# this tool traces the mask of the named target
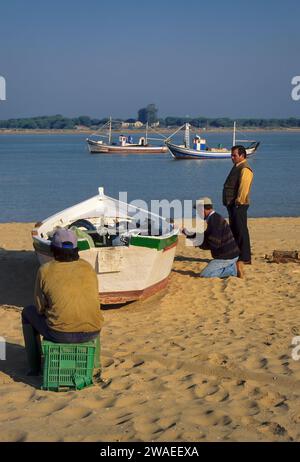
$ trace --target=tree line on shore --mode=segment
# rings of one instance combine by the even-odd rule
[[[108,122],[109,118],[104,118],[100,119],[87,116],[81,116],[73,118],[65,117],[61,115],[54,115],[52,116],[45,116],[26,118],[19,118],[4,120],[0,120],[0,129],[45,129],[49,130],[56,129],[75,129],[84,127],[93,129],[97,129]],[[167,116],[169,117],[156,119],[159,123],[159,127],[166,128],[176,128],[188,122],[193,126],[197,128],[207,129],[212,128],[232,128],[233,124],[233,119],[227,118],[187,117],[183,117]],[[241,128],[300,128],[300,118],[291,117],[289,118],[244,118],[236,119],[237,124]],[[130,127],[138,120],[131,118],[126,120],[120,119],[114,119],[113,128],[121,128],[124,122]]]

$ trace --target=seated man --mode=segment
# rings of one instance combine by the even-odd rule
[[[205,250],[210,250],[213,258],[200,274],[201,277],[217,277],[224,278],[230,276],[235,276],[242,277],[242,270],[239,263],[238,263],[239,251],[231,230],[230,226],[222,216],[214,211],[211,199],[206,197],[202,199],[204,206],[204,218],[207,224],[207,227],[204,233],[204,239],[202,244],[198,248]],[[196,233],[192,234],[190,233],[184,228],[182,231],[185,236],[190,239],[196,238]]]
[[[25,307],[22,312],[22,322],[25,345],[31,375],[39,374],[41,363],[40,353],[41,349],[40,340],[40,334],[47,340],[59,343],[81,343],[96,339],[100,332],[103,322],[103,318],[100,308],[97,274],[89,263],[79,258],[76,236],[72,231],[60,228],[55,232],[52,239],[51,248],[55,259],[40,267],[37,274],[34,298],[36,304]]]

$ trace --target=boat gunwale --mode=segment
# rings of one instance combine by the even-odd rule
[[[173,232],[160,236],[145,236],[141,235],[131,236],[128,246],[122,246],[96,247],[92,247],[88,249],[78,250],[81,252],[90,251],[99,251],[106,248],[119,248],[142,247],[154,249],[159,250],[163,250],[168,247],[176,243],[177,245],[179,230],[174,228]],[[38,235],[32,236],[33,240],[33,245],[36,251],[48,255],[51,251],[50,252],[51,241],[42,237]]]
[[[82,201],[67,208],[53,214],[48,217],[37,223],[39,225],[34,227],[36,230],[45,225],[50,220],[54,219],[78,206],[83,205],[98,199],[100,201],[110,200],[116,203],[122,204],[135,210],[135,211],[139,211],[143,212],[148,215],[164,220],[166,223],[166,219],[160,215],[147,210],[140,207],[135,206],[111,197],[106,195],[100,196],[98,194]],[[128,220],[133,217],[126,215],[128,216],[119,216],[118,218],[126,219]],[[79,217],[75,218],[79,220]],[[110,218],[115,218],[114,216]]]

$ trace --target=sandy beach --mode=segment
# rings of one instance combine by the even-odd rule
[[[32,224],[16,223],[0,224],[0,335],[7,340],[7,359],[0,362],[0,441],[300,441],[300,361],[292,360],[292,338],[300,334],[300,265],[295,263],[283,264],[268,264],[263,257],[275,249],[300,250],[300,218],[258,218],[249,220],[254,264],[246,267],[245,279],[232,278],[203,280],[197,277],[211,253],[184,246],[184,239],[180,240],[168,287],[165,292],[145,302],[139,302],[117,309],[104,310],[105,324],[102,333],[102,357],[104,385],[99,385],[76,392],[57,393],[40,390],[40,378],[26,377],[27,368],[21,328],[20,308],[32,302],[33,285],[38,265],[32,246],[30,232]]]

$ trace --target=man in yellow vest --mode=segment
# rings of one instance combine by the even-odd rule
[[[239,262],[243,262],[245,264],[251,264],[251,254],[250,239],[247,224],[247,213],[250,201],[250,192],[253,179],[253,172],[246,159],[247,155],[245,146],[237,145],[232,147],[231,152],[232,161],[234,165],[229,174],[225,182],[223,190],[223,204],[227,207],[230,225],[237,244],[240,250]]]

